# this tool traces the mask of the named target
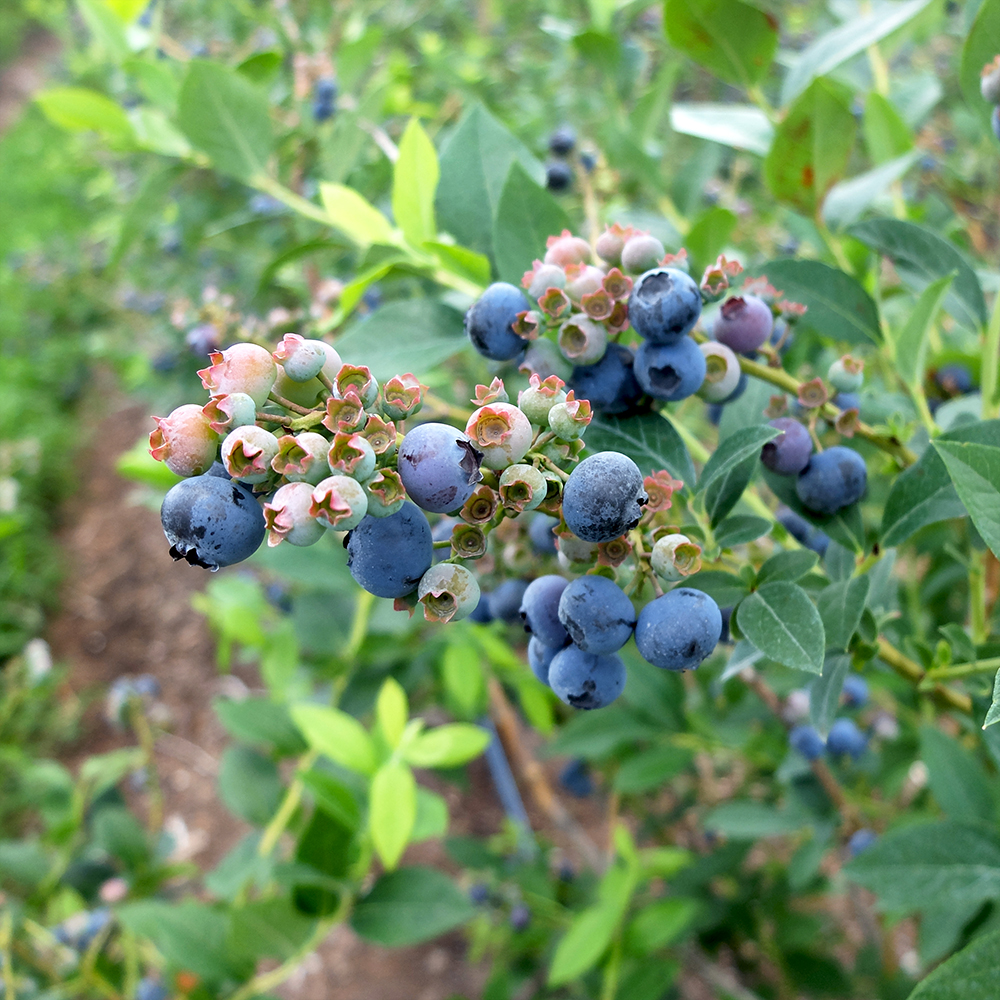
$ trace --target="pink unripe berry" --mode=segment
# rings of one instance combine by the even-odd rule
[[[598,256],[607,263],[613,266],[619,265],[621,261],[621,256],[625,243],[624,237],[613,229],[609,228],[598,239],[596,243],[596,251]]]
[[[760,298],[754,295],[730,297],[723,302],[715,321],[713,329],[713,337],[739,354],[758,350],[768,339],[773,329],[773,315],[769,306]]]
[[[552,287],[562,289],[566,284],[566,275],[564,269],[556,264],[535,262],[539,265],[531,274],[530,281],[527,286],[529,296],[536,300],[540,298],[548,288]]]
[[[204,386],[213,395],[243,392],[252,397],[258,407],[263,405],[273,387],[277,373],[277,367],[271,355],[265,348],[249,343],[238,343],[221,352],[210,354],[211,366],[198,372]]]
[[[201,407],[195,404],[185,404],[175,409],[166,418],[152,417],[157,426],[149,435],[150,453],[154,459],[164,462],[171,471],[180,476],[188,477],[203,474],[214,462],[218,446],[218,439]]]
[[[411,373],[397,375],[387,381],[383,387],[382,410],[386,417],[393,420],[401,420],[416,414],[422,408],[422,394],[429,388],[420,383],[418,379]]]
[[[324,533],[324,527],[310,514],[313,486],[306,482],[292,482],[279,487],[271,500],[263,508],[268,536],[268,546],[273,547],[285,541],[297,546],[307,546],[316,543]]]
[[[664,257],[666,252],[662,243],[655,237],[650,234],[637,234],[628,239],[624,245],[621,256],[622,268],[626,271],[634,273],[640,273],[657,267]]]
[[[340,531],[349,531],[356,527],[366,515],[368,511],[368,498],[360,483],[345,475],[335,475],[322,480],[313,489],[309,512],[321,525]]]
[[[212,428],[217,434],[225,434],[236,427],[250,425],[256,421],[256,405],[253,399],[245,393],[232,393],[213,397],[202,409]]]
[[[288,377],[295,382],[306,382],[316,377],[322,369],[327,360],[325,346],[321,341],[307,340],[296,333],[286,333],[272,355],[275,361],[281,363]]]
[[[257,426],[245,426],[234,429],[223,441],[221,452],[221,459],[231,477],[252,484],[257,484],[265,481],[271,473],[271,463],[281,447],[275,435]]]
[[[591,249],[586,240],[572,235],[569,230],[565,230],[558,236],[553,236],[548,238],[544,264],[554,264],[564,267],[570,264],[576,264],[588,261],[591,256]]]
[[[591,265],[583,264],[579,265],[570,265],[566,270],[567,282],[565,288],[566,295],[575,303],[580,303],[585,295],[591,294],[602,288],[605,275],[601,269]]]
[[[530,419],[519,409],[510,403],[495,403],[481,407],[473,412],[467,424],[466,433],[483,455],[482,465],[489,469],[500,470],[520,461],[529,449],[533,434]]]

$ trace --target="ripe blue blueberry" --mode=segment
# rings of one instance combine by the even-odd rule
[[[322,122],[332,117],[336,111],[336,100],[338,92],[336,81],[329,77],[319,79],[315,85],[313,95],[313,116],[316,122]]]
[[[853,759],[860,757],[867,745],[867,739],[852,719],[846,718],[838,718],[833,722],[827,738],[827,751],[832,755],[839,756],[848,755]]]
[[[527,347],[528,342],[513,331],[512,327],[519,313],[530,310],[530,303],[522,291],[509,283],[498,282],[489,286],[466,314],[464,323],[466,332],[478,353],[492,360],[503,361],[519,357]]]
[[[994,107],[991,117],[991,125],[993,132],[997,139],[1000,139],[1000,105]]]
[[[525,590],[520,608],[520,616],[526,630],[546,645],[560,648],[570,639],[561,622],[559,614],[560,599],[569,582],[559,575],[545,575],[531,582]]]
[[[576,134],[572,126],[566,125],[561,125],[551,133],[548,143],[549,151],[556,156],[566,156],[573,151],[576,143]]]
[[[821,756],[825,748],[825,743],[822,737],[816,729],[810,725],[802,725],[794,726],[789,733],[789,743],[791,747],[807,760],[816,760]]]
[[[476,607],[468,617],[468,620],[474,622],[482,624],[487,624],[493,620],[489,607],[489,594],[485,592],[481,592],[479,600]]]
[[[866,490],[866,468],[863,458],[854,450],[841,446],[835,446],[812,457],[808,465],[798,476],[796,483],[796,493],[803,506],[813,513],[822,516],[830,516],[859,500]]]
[[[510,926],[516,932],[522,932],[530,925],[531,915],[529,908],[523,904],[517,904],[511,909],[510,916]]]
[[[777,520],[799,543],[815,552],[822,557],[826,553],[830,540],[826,534],[808,522],[800,515],[785,506],[780,506],[775,515]]]
[[[832,399],[833,404],[842,410],[855,409],[860,411],[861,404],[860,397],[857,393],[851,392],[837,392]]]
[[[567,764],[559,776],[560,785],[577,798],[587,798],[594,792],[594,785],[587,762],[581,758],[575,758]]]
[[[557,551],[553,530],[557,527],[559,522],[557,518],[538,513],[534,516],[529,525],[529,538],[535,552],[541,555],[555,555]]]
[[[136,988],[135,996],[135,1000],[168,1000],[170,994],[160,979],[150,976],[146,976],[139,981]]]
[[[520,609],[522,600],[528,585],[528,581],[522,580],[504,580],[489,596],[489,611],[492,617],[508,624],[521,624]]]
[[[953,396],[965,395],[973,390],[974,385],[972,376],[967,366],[963,364],[956,363],[943,366],[934,373],[934,380],[938,387],[948,395]]]
[[[864,678],[857,674],[850,674],[845,678],[842,690],[842,694],[845,705],[851,708],[862,708],[867,704],[869,697],[868,685]]]
[[[542,683],[548,685],[549,672],[552,660],[562,646],[547,646],[533,635],[528,644],[528,659],[529,665],[536,678]]]
[[[702,303],[699,289],[695,281],[686,273],[678,269],[662,267],[647,271],[638,278],[631,292],[628,304],[629,321],[639,335],[652,344],[673,344],[693,329],[701,313]]]
[[[368,515],[347,535],[348,566],[352,576],[362,588],[376,596],[390,598],[403,597],[415,591],[421,578],[431,565],[433,551],[431,530],[425,515],[415,504],[406,501],[398,512],[379,519]]]
[[[551,662],[549,672],[549,686],[562,701],[577,709],[589,710],[605,707],[613,702],[624,689],[626,674],[624,663],[616,654],[602,656],[586,652],[571,644],[558,652]]]
[[[490,893],[487,885],[483,883],[476,883],[470,887],[468,893],[470,901],[475,905],[482,905],[489,901]]]
[[[585,459],[575,467],[564,487],[562,508],[565,522],[570,531],[579,538],[587,542],[600,543],[620,537],[638,524],[648,497],[643,485],[643,477],[637,465],[626,455],[616,452],[600,452]]]
[[[755,351],[767,342],[773,330],[774,321],[770,306],[756,295],[730,297],[721,306],[713,327],[713,337],[738,353],[746,353]]]
[[[567,190],[571,187],[573,179],[573,173],[569,165],[560,161],[552,161],[546,165],[546,188],[553,192],[562,192]]]
[[[161,523],[170,547],[170,555],[176,560],[184,559],[191,564],[212,570],[240,562],[254,553],[263,541],[265,533],[265,519],[261,507],[248,488],[240,483],[210,473],[183,480],[168,490],[161,507]]]
[[[466,434],[444,423],[425,423],[415,427],[407,433],[399,447],[397,462],[397,470],[408,496],[423,510],[436,513],[446,513],[460,508],[471,495],[482,478],[480,469],[483,453],[472,444]]]
[[[714,650],[721,637],[722,627],[721,613],[715,601],[701,591],[681,587],[670,591],[646,605],[639,614],[635,630],[636,645],[640,653],[649,663],[665,669],[680,670],[694,669]]]
[[[761,462],[770,470],[782,475],[796,475],[804,469],[809,462],[813,446],[809,432],[803,424],[793,418],[784,417],[770,420],[770,426],[780,430],[782,434],[763,445],[761,453]]]
[[[586,575],[573,580],[562,593],[558,606],[559,619],[572,640],[580,649],[597,654],[610,654],[622,648],[631,636],[635,627],[636,615],[630,600],[615,582],[601,575]]]
[[[696,393],[704,381],[707,369],[706,360],[697,343],[689,337],[683,337],[671,344],[643,343],[635,355],[634,369],[635,377],[644,391],[655,398],[670,401],[679,401]]]
[[[623,414],[634,410],[643,396],[643,391],[635,377],[633,368],[634,356],[630,348],[617,343],[610,343],[600,361],[590,365],[579,365],[574,368],[567,387],[573,390],[577,399],[588,399],[594,412],[613,414]]]
[[[877,841],[877,834],[872,830],[868,828],[861,828],[854,833],[850,838],[847,845],[848,853],[852,858],[869,848]]]

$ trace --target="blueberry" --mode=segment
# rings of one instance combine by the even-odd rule
[[[655,398],[670,401],[679,401],[696,393],[703,383],[707,369],[706,360],[697,343],[689,337],[684,337],[672,344],[643,343],[635,355],[634,370],[637,381],[644,391]]]
[[[708,420],[713,427],[718,427],[720,423],[723,411],[723,404],[717,403],[708,404],[706,411]]]
[[[531,636],[528,647],[528,659],[529,665],[536,678],[542,683],[548,685],[549,672],[552,660],[562,647],[545,646],[537,637]]]
[[[785,417],[773,419],[769,422],[771,427],[781,430],[781,434],[764,445],[761,452],[761,462],[770,470],[782,475],[796,475],[808,465],[812,452],[813,443],[807,428],[797,420]]]
[[[994,107],[991,117],[991,125],[993,132],[997,139],[1000,139],[1000,105]]]
[[[940,389],[950,396],[965,395],[973,390],[974,385],[971,373],[965,365],[956,363],[943,366],[934,374],[934,381]]]
[[[722,627],[721,613],[715,601],[703,592],[689,588],[676,588],[650,602],[639,614],[635,630],[636,645],[643,658],[653,665],[672,670],[694,669],[714,650],[721,637]]]
[[[860,398],[857,393],[841,391],[835,394],[832,400],[833,404],[842,410],[855,409],[860,411]]]
[[[573,642],[581,649],[596,654],[610,654],[622,648],[631,636],[635,627],[636,615],[630,600],[615,582],[603,576],[587,575],[573,580],[562,593],[558,606],[559,618]]]
[[[528,532],[530,541],[536,553],[543,555],[555,555],[557,551],[553,530],[558,526],[559,522],[557,518],[542,514],[536,514],[530,522]]]
[[[489,611],[492,617],[508,624],[521,624],[520,609],[522,600],[528,585],[528,581],[522,580],[505,580],[489,595]]]
[[[493,620],[489,607],[489,594],[485,592],[481,592],[478,604],[468,617],[468,620],[474,622],[482,624],[487,624]]]
[[[523,904],[517,904],[511,909],[510,916],[510,925],[515,932],[521,932],[527,929],[530,923],[531,915],[529,908]]]
[[[745,372],[741,372],[739,380],[735,388],[722,402],[722,404],[727,404],[736,400],[742,396],[746,390],[749,380]]]
[[[807,760],[816,760],[821,756],[825,748],[825,743],[822,737],[816,729],[810,725],[798,725],[789,731],[789,743],[791,747]]]
[[[845,705],[852,708],[862,708],[867,704],[869,697],[868,685],[864,678],[857,674],[849,674],[844,681],[842,692]]]
[[[617,655],[602,656],[586,652],[571,644],[558,652],[552,660],[549,671],[549,685],[560,699],[574,708],[588,710],[605,707],[613,702],[621,693],[625,685],[626,675],[624,663]]]
[[[848,854],[853,858],[873,845],[877,839],[877,834],[872,830],[868,828],[861,828],[854,833],[850,838],[847,845]]]
[[[490,895],[488,886],[483,883],[476,883],[471,886],[468,892],[469,899],[475,905],[482,905],[488,902]]]
[[[722,629],[719,642],[728,643],[731,641],[730,628],[730,623],[733,609],[733,606],[720,608],[720,613],[722,621]]]
[[[553,192],[564,192],[571,187],[573,179],[573,173],[569,165],[560,161],[554,161],[546,164],[546,188]]]
[[[776,512],[776,519],[799,543],[824,557],[830,541],[826,534],[812,525],[803,517],[785,506],[781,506]]]
[[[600,452],[585,459],[575,467],[564,487],[562,508],[565,522],[571,532],[584,541],[596,543],[606,542],[624,535],[638,524],[648,497],[643,486],[643,477],[637,465],[626,455],[616,452]]]
[[[556,156],[566,156],[572,152],[576,143],[576,134],[574,129],[568,125],[562,125],[553,131],[549,138],[548,145],[549,151]]]
[[[135,1000],[168,1000],[170,994],[163,984],[161,980],[149,976],[145,976],[139,981],[136,988],[135,996]]]
[[[509,283],[498,282],[489,286],[466,314],[464,323],[466,332],[478,352],[489,359],[498,361],[511,360],[520,356],[527,347],[528,342],[513,332],[512,326],[519,313],[530,310],[530,303],[522,291]]]
[[[634,355],[631,349],[618,343],[610,343],[600,361],[594,364],[575,366],[566,388],[574,390],[577,399],[588,399],[594,412],[611,414],[624,414],[633,410],[643,397],[643,391],[635,377],[633,368]]]
[[[362,588],[376,596],[390,598],[403,597],[415,591],[422,576],[432,564],[433,547],[430,527],[423,512],[413,503],[405,502],[398,512],[379,519],[368,515],[347,535],[348,566],[354,579]]]
[[[568,642],[569,636],[560,621],[559,610],[561,596],[569,584],[563,577],[556,575],[545,575],[531,582],[525,590],[520,608],[520,615],[526,630],[546,645],[559,648]]]
[[[313,116],[316,122],[321,122],[327,120],[333,116],[337,110],[336,101],[338,90],[336,81],[331,78],[321,78],[316,82],[313,93]]]
[[[839,756],[848,755],[853,759],[860,757],[867,745],[867,739],[852,719],[846,718],[837,718],[832,725],[827,738],[827,751],[832,755]]]
[[[635,283],[628,302],[628,313],[629,321],[639,335],[651,343],[658,344],[674,343],[693,329],[701,313],[701,296],[696,282],[685,272],[672,268],[656,268],[643,273]]]
[[[586,798],[593,794],[594,787],[589,768],[586,761],[579,757],[570,761],[564,768],[559,776],[559,784],[571,794],[579,798]]]
[[[415,427],[407,433],[399,447],[397,463],[397,472],[410,499],[424,510],[436,513],[446,513],[460,508],[471,495],[482,478],[480,469],[483,453],[475,447],[464,433],[447,424],[439,423],[425,423]]]
[[[207,474],[182,480],[168,491],[161,506],[161,521],[165,535],[170,545],[170,555],[176,560],[184,559],[191,564],[212,570],[237,563],[251,556],[262,543],[265,533],[265,521],[263,511],[249,489],[237,482]]]
[[[584,170],[588,174],[592,172],[596,166],[597,159],[594,153],[588,151],[580,152],[579,158],[580,164]]]
[[[830,516],[859,500],[866,490],[866,468],[863,458],[854,450],[841,446],[835,446],[813,456],[796,481],[796,492],[799,499],[808,510],[817,515]]]
[[[748,295],[731,297],[723,302],[712,329],[714,338],[739,353],[753,352],[760,348],[769,338],[773,330],[774,319],[769,305],[757,296]]]

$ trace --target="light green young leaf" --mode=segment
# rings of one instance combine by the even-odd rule
[[[368,246],[372,244],[394,245],[397,241],[396,235],[388,219],[359,193],[342,184],[320,183],[320,195],[323,206],[333,226],[359,246]]]
[[[955,277],[954,272],[929,283],[923,291],[905,325],[894,335],[893,342],[896,369],[907,384],[914,389],[922,383],[924,372],[928,338]]]
[[[376,702],[376,718],[383,735],[391,748],[396,749],[408,720],[408,701],[405,691],[394,678],[389,677],[384,682],[379,692]]]
[[[370,792],[369,823],[373,844],[387,870],[392,871],[397,865],[413,832],[417,811],[416,783],[409,767],[400,761],[390,761],[377,770],[373,778]]]
[[[37,92],[34,98],[48,119],[55,125],[72,132],[95,131],[112,142],[122,143],[131,141],[134,137],[133,127],[123,109],[114,101],[97,91],[81,87],[53,87]]]
[[[371,775],[376,770],[376,757],[373,743],[368,733],[356,719],[341,710],[326,706],[301,702],[290,709],[293,720],[303,734],[310,747],[349,769],[365,775]]]
[[[416,815],[413,829],[409,840],[414,843],[444,837],[447,833],[449,818],[449,813],[446,800],[438,794],[418,785],[416,789]]]
[[[877,164],[884,165],[903,156],[914,149],[914,137],[908,126],[889,99],[876,91],[871,91],[866,99],[862,127],[866,146],[873,161]]]
[[[460,714],[467,718],[474,717],[483,707],[486,691],[485,680],[477,648],[469,642],[459,640],[453,642],[449,642],[445,649],[441,663],[441,672],[446,696]]]
[[[481,754],[490,741],[490,733],[477,725],[461,723],[440,726],[420,734],[404,748],[405,758],[412,766],[430,768],[450,768],[464,764]]]
[[[484,288],[491,282],[491,265],[488,257],[462,246],[438,242],[432,240],[424,243],[422,248],[431,252],[437,259],[440,266],[449,272],[479,285]]]
[[[435,194],[440,174],[437,155],[433,144],[416,118],[411,118],[399,143],[399,155],[393,169],[392,208],[395,220],[409,243],[418,248],[426,241],[434,239],[437,235],[434,206]]]
[[[763,111],[752,105],[706,103],[697,104],[673,103],[670,109],[670,127],[676,132],[702,138],[738,149],[742,149],[762,157],[768,154],[775,130]]]

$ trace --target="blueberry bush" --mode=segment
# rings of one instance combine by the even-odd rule
[[[36,160],[67,190],[88,190],[97,205],[59,233],[41,204],[15,210],[0,275],[37,331],[0,319],[14,386],[0,419],[20,433],[73,420],[72,400],[25,403],[68,362],[105,362],[159,414],[120,467],[156,493],[164,534],[164,573],[217,571],[195,603],[215,632],[222,670],[238,658],[259,668],[261,693],[214,706],[232,741],[219,774],[219,797],[254,830],[211,872],[175,864],[156,801],[154,679],[123,677],[108,696],[136,746],[88,759],[74,776],[53,758],[55,689],[38,667],[44,589],[17,564],[45,545],[44,502],[0,503],[5,642],[1,774],[13,793],[0,810],[0,972],[8,996],[271,997],[338,923],[382,947],[417,944],[459,927],[491,971],[483,996],[652,1000],[693,995],[693,979],[719,997],[987,1000],[1000,956],[1000,281],[996,273],[1000,2],[777,3],[725,0],[322,5],[77,0],[71,12],[23,9],[63,36],[65,63],[0,149],[26,188]],[[422,777],[454,782],[482,754],[508,821],[491,839],[449,836],[449,805]],[[599,830],[574,821],[563,796],[597,797],[605,808]],[[443,839],[450,871],[412,863],[409,845]],[[4,442],[0,486],[19,475],[24,452]],[[39,155],[60,145],[79,152],[72,168]],[[555,782],[535,756],[570,758]],[[141,810],[121,792],[141,772]],[[547,824],[532,830],[522,794]],[[44,453],[66,464],[58,434]]]

